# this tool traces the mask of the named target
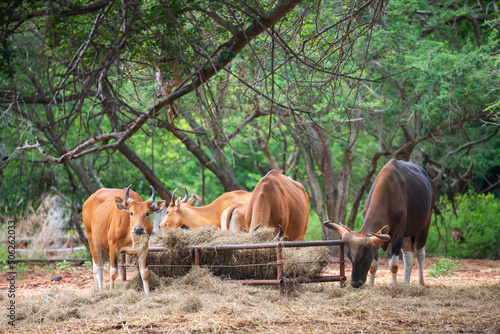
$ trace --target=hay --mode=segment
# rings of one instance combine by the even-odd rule
[[[237,233],[212,227],[189,230],[177,229],[168,229],[164,231],[164,236],[150,238],[149,247],[161,246],[166,248],[166,252],[150,253],[148,261],[150,271],[161,277],[176,277],[186,275],[194,264],[193,252],[185,249],[186,246],[195,245],[205,246],[210,245],[245,244],[255,244],[271,242],[275,235],[274,230],[264,228],[250,234],[244,233]],[[276,255],[276,249],[259,249],[257,250],[202,250],[200,256],[201,265],[209,268],[214,275],[232,279],[273,279],[277,278]],[[308,279],[319,275],[328,264],[329,257],[325,247],[310,247],[301,249],[287,248],[283,250],[283,261],[284,277],[289,278],[303,278]],[[180,265],[186,267],[157,267],[157,265]],[[258,266],[245,266],[251,264],[262,264]],[[218,267],[226,265],[240,267]],[[129,263],[136,263],[132,259]]]
[[[131,289],[140,292],[144,291],[141,275],[139,273],[132,279],[127,281],[125,285],[124,286],[125,289]],[[162,283],[159,277],[153,272],[149,272],[149,282],[148,280],[150,292],[151,291],[153,291],[157,289],[162,286]]]

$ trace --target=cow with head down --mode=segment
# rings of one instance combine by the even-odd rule
[[[246,191],[239,190],[228,192],[223,194],[208,205],[200,207],[193,207],[194,202],[188,201],[188,193],[186,188],[186,193],[184,198],[175,199],[176,188],[173,193],[171,201],[166,210],[166,214],[161,223],[159,228],[194,228],[206,226],[212,226],[221,227],[221,218],[225,209],[235,204],[240,203],[248,203],[252,194]]]
[[[416,248],[420,284],[424,286],[423,269],[425,254],[425,248],[434,200],[434,185],[432,180],[422,168],[410,162],[398,161],[392,158],[381,170],[374,182],[370,191],[363,211],[364,219],[363,225],[359,231],[354,232],[345,226],[327,221],[324,225],[339,233],[346,248],[346,253],[352,264],[351,285],[356,288],[361,287],[366,281],[368,272],[371,272],[370,285],[373,286],[378,265],[378,249],[381,245],[385,251],[391,243],[391,257],[389,264],[392,275],[392,285],[396,286],[400,250],[402,250],[405,270],[404,275],[404,283],[409,284],[415,246]]]
[[[153,228],[150,217],[151,213],[161,211],[167,204],[162,200],[154,203],[155,191],[152,186],[152,197],[144,202],[139,195],[130,190],[130,186],[125,189],[112,189],[102,188],[89,197],[83,205],[82,216],[93,260],[93,267],[95,287],[98,291],[102,290],[103,270],[103,264],[108,254],[110,255],[110,289],[113,289],[114,283],[117,276],[117,255],[123,252],[132,255],[138,255],[140,272],[143,283],[145,293],[149,293],[149,277],[147,265],[148,249],[148,242]]]

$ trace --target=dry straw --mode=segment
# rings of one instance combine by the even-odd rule
[[[198,245],[202,246],[213,245],[217,246],[232,244],[236,245],[247,244],[255,244],[271,242],[275,235],[274,230],[264,228],[252,233],[238,233],[211,227],[190,230],[176,229],[167,229],[161,237],[152,237],[149,244],[150,247],[160,246],[166,248],[166,252],[150,253],[148,262],[150,267],[150,271],[161,277],[175,277],[185,275],[194,263],[193,252],[185,246]],[[202,250],[200,257],[201,265],[209,268],[214,275],[232,279],[274,279],[278,276],[276,263],[277,259],[276,249],[235,250]],[[308,279],[319,275],[328,264],[329,256],[325,247],[310,247],[301,249],[287,248],[283,249],[283,265],[285,278],[304,278]],[[161,267],[157,265],[173,265],[173,267]],[[250,266],[257,263],[259,266]]]

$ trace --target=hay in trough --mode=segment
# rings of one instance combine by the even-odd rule
[[[150,252],[148,262],[150,271],[161,277],[173,277],[182,276],[188,273],[194,263],[193,251],[184,248],[188,246],[196,245],[205,246],[209,245],[248,244],[272,243],[275,233],[273,229],[260,229],[253,233],[237,233],[212,227],[189,230],[179,229],[167,229],[161,237],[151,237],[149,247],[165,247],[167,251],[156,253]],[[277,278],[276,249],[233,250],[211,250],[203,249],[200,253],[200,265],[208,268],[214,275],[232,279],[273,279]],[[283,248],[283,259],[284,277],[289,278],[311,278],[320,274],[328,263],[329,257],[325,247],[309,247],[305,248]],[[158,265],[173,265],[173,267],[162,267]],[[251,266],[251,264],[259,264],[259,266]]]

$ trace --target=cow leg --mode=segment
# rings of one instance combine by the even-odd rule
[[[397,240],[396,240],[393,246],[391,251],[392,253],[389,263],[390,270],[392,274],[392,286],[395,287],[397,286],[397,277],[399,262],[399,255],[401,248],[403,240],[402,238]]]
[[[405,238],[403,242],[402,250],[403,254],[404,268],[404,281],[403,279],[404,284],[410,284],[411,271],[412,269],[414,257],[413,244],[411,238]]]
[[[390,270],[392,274],[392,286],[395,287],[397,286],[397,275],[399,263],[399,250],[396,254],[392,254],[389,264]]]
[[[147,295],[150,291],[149,286],[149,276],[147,264],[148,253],[147,248],[146,250],[143,254],[139,254],[139,268],[143,284],[144,290]]]
[[[98,247],[94,244],[93,239],[91,233],[87,230],[87,235],[89,243],[89,247],[91,252],[93,263],[93,270],[95,289],[97,291],[102,291],[103,270],[104,256],[104,251]]]
[[[115,248],[114,247],[110,247],[110,292],[114,287],[114,283],[118,275],[117,264],[117,252]]]
[[[370,274],[370,286],[373,287],[374,287],[375,278],[376,272],[378,269],[378,258],[376,257],[373,261],[371,265],[369,270]]]
[[[420,248],[422,249],[417,249],[417,256],[418,270],[419,280],[419,284],[424,285],[425,285],[424,280],[424,276],[423,267],[426,253],[425,252],[425,248]]]
[[[93,256],[93,272],[94,276],[95,290],[100,291],[102,291],[103,275],[104,253],[104,251],[99,248],[95,246],[91,248]]]

